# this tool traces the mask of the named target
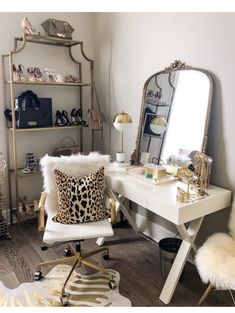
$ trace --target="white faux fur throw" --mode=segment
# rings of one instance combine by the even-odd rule
[[[41,169],[44,181],[44,189],[47,193],[47,196],[45,205],[45,209],[47,213],[55,215],[58,209],[57,197],[57,193],[55,179],[54,170],[57,169],[68,175],[76,177],[84,176],[93,172],[102,166],[105,168],[105,173],[110,161],[110,155],[102,155],[97,152],[92,152],[88,155],[74,154],[75,155],[68,156],[54,157],[46,155],[40,160]]]
[[[199,273],[202,280],[206,284],[210,282],[216,289],[221,289],[226,290],[230,289],[235,290],[235,240],[229,235],[225,233],[216,233],[208,238],[201,248],[200,247],[198,251],[195,259],[197,268]]]

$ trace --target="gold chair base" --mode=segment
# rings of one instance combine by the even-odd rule
[[[82,264],[93,269],[100,271],[109,275],[109,281],[112,282],[113,280],[113,274],[109,271],[98,265],[92,262],[87,260],[88,257],[92,256],[101,252],[107,251],[108,254],[109,250],[107,247],[100,248],[90,252],[86,253],[85,252],[83,256],[82,257],[81,252],[76,252],[72,245],[70,243],[69,245],[70,249],[74,252],[74,256],[61,258],[62,259],[57,259],[40,263],[38,266],[38,271],[41,272],[41,268],[45,266],[57,265],[62,264],[68,264],[73,263],[73,266],[63,286],[61,294],[62,297],[65,296],[65,288],[67,283],[73,272],[77,266],[81,266]]]

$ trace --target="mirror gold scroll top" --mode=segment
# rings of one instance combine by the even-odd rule
[[[148,162],[153,163],[162,164],[166,163],[169,158],[172,160],[187,157],[194,151],[205,152],[206,141],[211,103],[212,85],[212,80],[210,75],[204,70],[191,67],[180,61],[177,60],[164,70],[152,75],[146,82],[144,87],[138,136],[136,150],[137,163],[140,163],[141,153],[149,154]],[[164,121],[164,131],[160,132],[153,132],[155,123],[160,123],[160,120]]]

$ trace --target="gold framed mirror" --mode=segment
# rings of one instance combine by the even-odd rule
[[[136,148],[132,155],[132,164],[138,165],[144,163],[165,164],[170,156],[179,154],[184,155],[188,155],[193,151],[199,151],[205,153],[206,149],[213,88],[213,82],[211,74],[202,69],[189,66],[180,61],[176,61],[169,66],[148,78],[144,85],[137,138],[136,143]]]

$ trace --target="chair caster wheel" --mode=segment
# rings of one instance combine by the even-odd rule
[[[105,260],[109,260],[109,252],[105,251],[103,254],[103,259]]]
[[[65,256],[68,257],[73,256],[73,253],[71,249],[69,248],[65,248],[64,251]]]
[[[115,281],[113,280],[112,279],[109,283],[110,290],[111,289],[113,290],[116,289],[117,285]]]
[[[37,271],[34,273],[34,277],[35,281],[38,281],[42,279],[42,272],[41,271]]]
[[[62,295],[60,298],[60,303],[61,301],[62,306],[67,306],[68,304],[68,297],[66,295]]]

